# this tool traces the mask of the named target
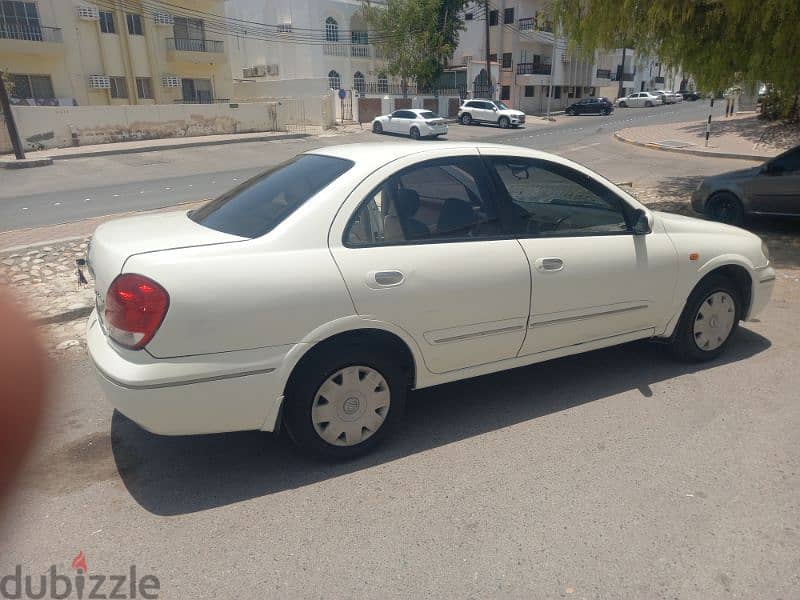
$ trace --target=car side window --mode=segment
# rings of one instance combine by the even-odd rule
[[[471,101],[466,103],[466,107],[471,108],[477,108],[479,103],[473,102],[472,103]]]
[[[787,152],[773,160],[771,163],[772,167],[778,172],[785,173],[800,173],[800,147]]]
[[[518,235],[535,236],[603,235],[629,233],[624,202],[609,189],[580,172],[560,164],[539,160],[523,158],[497,157],[490,159],[502,191],[508,195],[513,205],[513,215],[514,229]]]
[[[344,241],[346,246],[357,247],[450,241],[464,241],[496,237],[506,234],[499,221],[495,203],[489,189],[488,175],[481,160],[476,157],[453,157],[426,161],[407,168],[392,176],[375,189],[355,212],[345,230]]]

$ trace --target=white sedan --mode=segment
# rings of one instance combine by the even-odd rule
[[[101,225],[93,236],[88,261],[95,279],[97,307],[87,323],[89,353],[107,397],[117,409],[149,431],[169,435],[286,428],[299,447],[325,457],[346,458],[367,451],[399,423],[409,391],[641,339],[665,341],[683,360],[712,360],[726,349],[740,321],[754,318],[768,303],[776,274],[757,235],[722,224],[651,211],[621,189],[582,166],[555,155],[504,145],[451,143],[428,147],[384,142],[313,149],[263,173],[196,210],[121,219]]]
[[[649,92],[641,92],[631,94],[628,96],[617,99],[616,104],[620,107],[650,107],[663,104],[662,99],[656,94]]]
[[[401,109],[387,115],[376,117],[372,123],[372,131],[377,134],[388,133],[396,133],[408,135],[416,140],[424,137],[436,137],[447,134],[448,130],[447,122],[437,114],[427,109]]]

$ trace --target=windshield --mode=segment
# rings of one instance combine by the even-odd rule
[[[209,228],[241,237],[254,238],[268,233],[305,202],[352,167],[352,161],[326,156],[307,154],[298,156],[251,179],[193,212],[189,217],[194,221]]]
[[[419,113],[419,116],[424,119],[432,119],[439,118],[438,114],[431,111],[425,111]]]
[[[507,110],[510,108],[501,101],[496,101],[494,102],[497,107],[501,109]]]

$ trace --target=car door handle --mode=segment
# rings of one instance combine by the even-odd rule
[[[400,285],[404,282],[405,277],[402,272],[395,270],[386,270],[384,271],[376,271],[371,274],[371,278],[378,287],[392,287]]]
[[[540,271],[559,271],[563,269],[564,265],[563,259],[556,257],[548,257],[544,258],[539,258],[535,260],[535,268]]]

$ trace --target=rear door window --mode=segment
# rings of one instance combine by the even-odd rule
[[[300,206],[351,168],[354,163],[348,160],[323,155],[303,154],[251,179],[193,212],[189,218],[200,224],[215,230],[242,237],[253,238],[266,234],[279,224]]]

